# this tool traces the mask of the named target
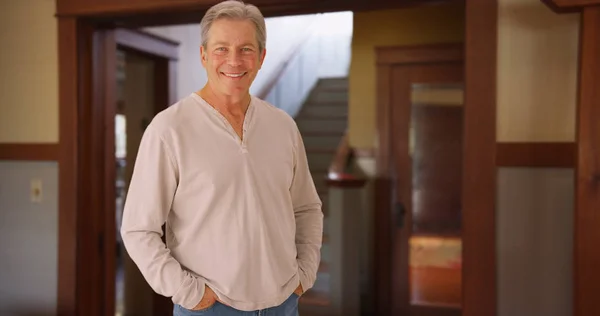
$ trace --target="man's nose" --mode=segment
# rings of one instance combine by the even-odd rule
[[[234,50],[229,54],[228,63],[231,66],[237,66],[241,65],[241,56],[240,52]]]

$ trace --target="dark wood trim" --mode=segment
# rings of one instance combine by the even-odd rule
[[[416,305],[412,305],[411,308],[411,316],[460,316],[462,315],[460,307],[440,307],[436,306]]]
[[[410,247],[409,243],[412,230],[413,214],[412,209],[413,195],[412,191],[413,183],[411,156],[409,154],[409,137],[411,122],[411,108],[410,104],[411,94],[411,72],[410,61],[407,60],[403,63],[390,65],[392,82],[390,99],[391,111],[390,142],[391,157],[390,162],[392,172],[390,176],[393,180],[392,198],[390,207],[391,211],[388,216],[389,222],[394,224],[377,229],[391,229],[390,259],[392,268],[391,275],[391,315],[411,315],[410,266]],[[404,204],[405,214],[400,214],[395,211],[398,203]],[[395,225],[401,221],[405,224],[401,227]],[[436,55],[430,52],[423,55]],[[423,60],[415,56],[419,61]]]
[[[600,239],[600,186],[600,96],[598,89],[600,82],[600,5],[593,7],[587,7],[583,9],[580,38],[579,83],[577,120],[577,159],[575,192],[574,287],[574,316],[581,316],[600,315],[600,305],[597,298],[600,291],[600,253],[597,246]]]
[[[498,167],[523,167],[546,168],[574,168],[576,159],[576,143],[572,142],[551,142],[529,143],[516,143],[506,142],[504,143],[497,143],[496,150],[497,150],[496,163]]]
[[[391,229],[379,229],[390,225],[392,193],[394,186],[391,177],[376,176],[374,183],[374,233],[373,258],[370,258],[371,262],[373,279],[373,289],[374,315],[391,316],[392,300],[391,294],[392,290],[392,274],[391,245],[392,233]]]
[[[48,143],[0,143],[0,160],[39,161],[55,161],[59,159],[60,151],[60,147],[58,144]]]
[[[79,20],[78,64],[79,78],[78,105],[77,109],[78,131],[75,135],[78,141],[77,156],[78,193],[76,197],[77,201],[77,271],[77,315],[103,316],[106,307],[103,301],[104,285],[102,272],[103,262],[100,258],[103,251],[102,235],[103,223],[100,211],[104,202],[102,198],[103,190],[103,181],[100,175],[104,159],[102,155],[104,148],[97,145],[104,140],[103,117],[101,108],[104,95],[97,95],[98,87],[97,77],[102,76],[106,70],[101,62],[101,51],[97,50],[98,33],[95,34],[94,26]]]
[[[123,29],[118,29],[114,31],[114,37],[117,45],[146,54],[148,54],[165,58],[172,60],[179,60],[179,44],[178,42],[139,30]]]
[[[104,22],[115,23],[120,26],[135,27],[158,25],[180,24],[199,23],[207,8],[219,2],[219,0],[109,0],[102,1],[89,0],[57,0],[57,16],[62,17],[72,16],[90,18]],[[360,0],[333,0],[329,1],[313,0],[256,0],[251,3],[258,6],[265,17],[340,11],[361,11],[404,8],[421,5],[426,5],[451,1],[465,1],[463,0],[403,0],[399,1],[377,0],[366,1]]]
[[[560,13],[570,13],[574,12],[581,11],[583,7],[600,5],[600,0],[540,0],[545,4],[554,11]]]
[[[496,105],[498,0],[479,0],[477,1],[465,1],[466,9],[465,40],[465,91],[463,177],[462,220],[463,250],[463,293],[462,316],[495,316],[497,312],[496,202]]]
[[[94,105],[95,115],[92,119],[95,127],[94,148],[96,154],[94,158],[96,162],[94,178],[97,183],[95,190],[97,194],[96,201],[98,221],[100,225],[98,236],[103,239],[103,249],[100,249],[101,256],[97,259],[101,264],[103,292],[97,295],[102,298],[101,305],[101,315],[114,315],[116,303],[115,299],[116,267],[115,249],[116,241],[115,209],[116,193],[116,172],[115,145],[115,117],[117,113],[117,94],[116,90],[117,62],[117,31],[106,30],[95,33],[95,50],[102,52],[95,61],[93,93],[102,97],[95,98]],[[155,86],[154,90],[157,94],[164,93],[164,87]],[[156,67],[155,71],[159,71],[160,67]]]
[[[78,46],[79,39],[78,32],[78,21],[74,18],[58,18],[59,84],[59,135],[60,145],[59,168],[59,208],[58,231],[58,277],[57,300],[57,315],[78,315],[77,310],[78,301],[77,290],[77,272],[78,268],[77,255],[77,242],[78,238],[77,223],[77,205],[79,193],[78,187],[79,183],[77,174],[78,164],[77,154],[78,150],[78,107],[79,101],[78,97],[79,83]]]
[[[359,188],[364,187],[367,181],[366,179],[358,178],[352,175],[343,175],[337,178],[333,177],[327,177],[326,182],[328,187],[345,188]]]
[[[378,143],[375,156],[376,166],[374,216],[373,228],[374,234],[374,255],[372,264],[374,308],[374,315],[391,315],[392,301],[391,295],[392,289],[392,267],[391,263],[392,235],[391,229],[379,229],[389,226],[392,211],[391,204],[393,184],[391,174],[391,124],[391,67],[384,65],[377,65],[377,79],[377,98],[376,109]]]
[[[376,49],[377,65],[402,64],[413,64],[439,62],[443,62],[462,61],[464,56],[463,43],[448,43],[446,44],[440,44],[413,46],[378,47]]]

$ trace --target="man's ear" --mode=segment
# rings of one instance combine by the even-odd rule
[[[262,52],[261,53],[259,59],[260,57],[259,64],[259,70],[262,66],[266,55],[266,48],[263,48]]]
[[[202,64],[206,69],[207,59],[207,53],[203,45],[201,45],[200,48],[200,55]]]

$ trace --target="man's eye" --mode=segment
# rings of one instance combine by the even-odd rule
[[[242,48],[242,51],[246,52],[250,52],[253,50],[250,48]]]
[[[220,47],[215,50],[219,51],[226,51],[226,48],[224,47]]]

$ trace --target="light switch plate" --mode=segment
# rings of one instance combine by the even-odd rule
[[[32,204],[33,203],[41,203],[42,201],[43,194],[42,187],[42,180],[40,179],[32,179],[31,182],[30,196]]]

